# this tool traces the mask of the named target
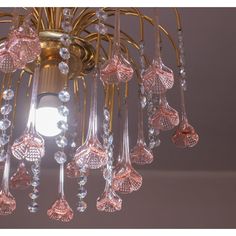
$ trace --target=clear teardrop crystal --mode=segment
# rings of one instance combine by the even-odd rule
[[[58,107],[58,112],[61,116],[65,116],[64,117],[69,115],[69,110],[66,106],[62,105]]]
[[[69,47],[72,42],[70,36],[67,34],[63,34],[62,36],[61,34],[60,40],[63,45],[67,47]]]
[[[68,123],[65,121],[61,120],[59,121],[58,121],[57,125],[59,129],[63,131],[67,131],[68,129]]]
[[[58,147],[63,148],[67,146],[68,142],[67,138],[64,136],[61,135],[56,138],[56,143]]]
[[[54,154],[54,158],[58,164],[62,164],[66,162],[67,158],[66,154],[64,152],[60,151],[59,151]]]
[[[63,61],[59,63],[58,66],[59,69],[62,74],[67,75],[69,72],[69,67],[67,63]]]
[[[3,94],[3,99],[8,101],[9,100],[13,99],[14,95],[14,91],[12,89],[8,89],[4,91]]]
[[[5,118],[1,120],[0,121],[0,128],[1,130],[5,130],[9,128],[11,124],[11,121],[6,118]]]
[[[77,204],[77,208],[76,208],[78,212],[84,212],[85,211],[87,207],[87,203],[83,201],[79,201]]]
[[[3,133],[0,137],[0,146],[4,146],[5,145],[10,141],[10,137],[8,135],[4,134]]]
[[[8,104],[6,104],[2,106],[1,109],[1,114],[4,115],[8,115],[12,110],[12,105]]]
[[[65,60],[68,60],[70,57],[70,53],[68,49],[63,47],[62,49],[61,47],[59,53],[61,57]]]
[[[64,90],[63,90],[59,92],[58,97],[60,100],[60,101],[64,102],[68,102],[70,99],[70,95],[68,91]]]

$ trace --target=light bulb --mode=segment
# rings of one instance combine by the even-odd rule
[[[55,107],[41,107],[36,110],[36,129],[40,134],[44,136],[51,137],[58,135],[61,131],[57,126],[58,121],[62,120],[67,121],[67,118],[62,116],[58,113],[58,109]]]

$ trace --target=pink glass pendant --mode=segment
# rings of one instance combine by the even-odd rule
[[[32,180],[31,176],[27,170],[25,165],[22,161],[19,165],[19,166],[16,171],[10,179],[10,187],[16,189],[25,189],[31,185],[31,180]]]
[[[177,147],[184,148],[193,147],[198,143],[199,139],[199,137],[194,128],[185,120],[183,120],[180,124],[175,132],[172,137],[172,141]]]
[[[116,166],[114,170],[113,179],[113,187],[115,191],[126,194],[136,191],[141,187],[142,183],[142,176],[135,170],[134,169],[131,164],[129,152],[129,144],[128,123],[128,111],[127,102],[125,105],[125,120],[123,134],[123,142],[121,156],[119,161]]]
[[[102,195],[97,200],[97,205],[96,203],[97,208],[99,211],[110,212],[120,211],[122,207],[122,200],[115,192],[111,185],[106,184],[105,190],[104,191]]]
[[[143,111],[140,103],[139,109],[139,113],[138,128],[138,135],[137,144],[132,148],[130,155],[132,164],[133,163],[141,165],[150,164],[153,162],[153,157],[152,153],[146,146],[143,130]]]
[[[132,78],[134,71],[130,63],[122,54],[120,46],[120,13],[119,9],[116,9],[115,18],[115,27],[114,40],[111,59],[108,60],[101,68],[101,80],[105,83],[112,84],[116,84],[120,82],[126,82],[132,79]]]
[[[97,79],[99,78],[97,69],[94,73],[93,84],[93,88],[91,102],[90,112],[89,125],[87,137],[85,143],[78,148],[77,148],[74,159],[75,159],[76,164],[81,168],[83,167],[91,169],[97,169],[105,165],[106,165],[108,158],[107,153],[106,153],[104,148],[98,139],[97,134]]]
[[[153,161],[153,156],[151,151],[147,149],[146,145],[145,144],[141,142],[137,142],[136,146],[131,150],[131,155],[130,153],[131,158],[131,162],[136,164],[141,165],[151,164]]]
[[[159,58],[159,62],[155,59],[153,62],[145,72],[142,78],[144,88],[147,93],[152,92],[153,94],[157,94],[164,93],[167,89],[171,89],[173,87],[174,81],[174,76],[173,71],[163,64],[161,58]]]
[[[173,128],[179,124],[179,116],[177,111],[171,107],[169,105],[164,94],[160,94],[160,97],[159,106],[157,110],[151,118],[151,122],[154,129],[165,131],[173,129]]]
[[[117,53],[112,56],[112,58],[105,63],[101,68],[101,79],[104,83],[113,84],[113,83],[126,82],[132,79],[132,78],[134,71],[131,65],[128,60],[125,59],[122,54],[118,51]]]
[[[0,192],[0,215],[9,215],[13,213],[16,208],[16,203],[15,199],[11,194],[10,192],[6,193],[2,190]]]
[[[72,220],[73,218],[73,211],[70,207],[68,203],[64,198],[61,198],[57,200],[56,201],[52,206],[47,212],[47,216],[48,215],[50,219],[55,220],[57,220],[63,222],[68,222]]]
[[[66,169],[66,176],[69,178],[76,178],[80,177],[80,171],[74,160],[73,160],[67,164]],[[87,176],[89,175],[89,171],[87,168],[86,171],[85,175]]]
[[[40,53],[41,51],[40,41],[37,32],[32,28],[31,28],[29,24],[30,20],[30,15],[28,15],[21,26],[12,30],[9,34],[8,38],[8,42],[7,46],[8,50],[14,59],[14,63],[17,68],[23,68],[26,64],[35,60]]]
[[[5,43],[3,43],[0,47],[0,71],[2,71],[4,73],[11,73],[15,71],[16,69],[16,67],[15,67],[13,58],[6,48],[5,45]]]
[[[35,128],[35,127],[36,105],[37,101],[38,79],[39,81],[39,66],[37,65],[34,72],[33,86],[32,89],[31,102],[29,116],[28,120],[27,127],[22,136],[15,140],[11,148],[13,154],[16,159],[22,160],[26,159],[28,161],[37,161],[43,157],[45,153],[44,139],[38,134]]]

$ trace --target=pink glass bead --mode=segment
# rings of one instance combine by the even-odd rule
[[[154,128],[155,129],[165,131],[173,129],[173,128],[179,124],[179,116],[177,111],[169,106],[167,102],[168,101],[165,101],[160,103],[159,106],[157,110],[151,118],[151,123]]]
[[[15,67],[13,58],[6,48],[4,43],[0,48],[0,71],[2,71],[4,73],[11,73],[15,71],[16,69],[16,67]]]
[[[68,222],[72,220],[74,215],[73,211],[70,207],[68,203],[64,198],[61,198],[57,200],[47,212],[47,216],[48,215],[50,219],[55,220],[57,220],[63,222]]]
[[[194,147],[198,142],[199,141],[199,137],[194,128],[186,121],[182,121],[175,132],[172,137],[172,141],[177,147],[181,148]]]
[[[13,213],[13,212],[16,208],[16,203],[15,199],[11,194],[10,192],[6,193],[5,192],[1,190],[0,193],[0,215],[9,215]]]
[[[86,167],[90,169],[97,169],[107,164],[108,158],[107,154],[106,154],[105,150],[97,138],[91,138],[88,140],[81,146],[76,150],[75,157],[74,157],[76,164],[80,167]]]
[[[31,185],[31,180],[32,180],[31,176],[27,170],[24,163],[20,163],[20,164],[16,171],[13,175],[10,180],[10,187],[16,189],[25,189]]]
[[[97,199],[97,203],[96,205],[98,210],[100,211],[111,212],[120,211],[122,207],[122,200],[115,192],[111,186],[107,187],[101,196]]]
[[[67,164],[66,169],[66,176],[69,178],[76,178],[80,177],[81,173],[80,175],[80,171],[74,160],[73,160]],[[85,174],[87,176],[89,175],[89,171],[87,168]]]
[[[142,183],[142,176],[136,171],[134,169],[130,164],[126,164],[118,163],[115,169],[114,168],[113,186],[114,190],[124,194],[132,193],[130,192],[136,191],[141,187]]]
[[[105,63],[101,68],[101,79],[104,83],[113,84],[113,83],[126,82],[130,80],[132,78],[134,71],[131,65],[128,60],[125,59],[122,54],[119,53],[115,53],[112,58]]]
[[[37,161],[43,157],[45,153],[44,141],[42,137],[36,133],[33,133],[25,132],[20,138],[16,139],[11,148],[13,156],[18,159],[20,160],[24,160],[25,159],[28,161]]]
[[[134,148],[131,151],[130,158],[131,156],[131,162],[140,165],[151,164],[153,161],[153,156],[150,150],[147,149],[146,144],[145,146],[142,142],[138,142]]]
[[[145,72],[142,78],[144,88],[147,93],[151,92],[155,94],[157,94],[164,93],[167,89],[171,89],[173,87],[174,81],[174,76],[173,71],[166,66],[161,62],[160,66],[157,61],[153,61],[153,62],[148,68]]]

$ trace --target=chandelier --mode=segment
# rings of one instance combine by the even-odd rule
[[[2,80],[1,88],[0,151],[0,160],[4,165],[0,198],[0,215],[9,215],[16,211],[16,200],[10,192],[10,188],[23,190],[30,188],[28,211],[36,214],[39,210],[38,204],[40,180],[40,165],[46,157],[45,143],[46,137],[54,138],[57,148],[54,155],[55,161],[59,166],[58,197],[48,210],[47,214],[50,219],[68,222],[73,219],[74,211],[66,199],[66,194],[64,190],[64,177],[77,179],[78,185],[76,196],[78,200],[74,210],[80,213],[85,212],[87,207],[86,198],[87,193],[86,186],[87,179],[93,170],[100,169],[105,181],[105,189],[97,199],[96,206],[98,211],[113,212],[121,210],[122,206],[122,194],[128,194],[140,189],[143,181],[142,176],[135,169],[137,165],[150,165],[154,160],[153,150],[159,146],[161,133],[167,131],[175,129],[171,137],[173,144],[180,148],[189,148],[195,146],[200,138],[188,121],[185,105],[184,94],[186,90],[186,76],[183,37],[180,15],[177,9],[173,9],[176,17],[178,39],[177,43],[164,27],[159,24],[159,10],[154,8],[154,17],[146,16],[137,8],[101,8],[97,9],[87,8],[25,8],[15,9],[10,13],[0,11],[0,23],[10,23],[10,27],[7,37],[0,39],[0,68]],[[132,78],[138,82],[138,135],[136,145],[131,148],[129,144],[128,112],[129,88],[129,82]],[[27,91],[29,102],[28,119],[23,133],[15,139],[14,128],[17,114],[16,110],[17,104],[20,99],[19,92],[21,83],[28,78],[28,86]],[[161,42],[166,38],[174,48],[179,73],[174,80],[174,72],[164,64],[161,54]],[[120,15],[135,17],[139,25],[140,33],[140,38],[135,40],[127,33],[121,30],[120,23]],[[145,54],[144,33],[144,26],[146,22],[152,26],[155,33],[154,58],[147,58]],[[168,104],[167,95],[175,82],[179,82],[181,110],[180,114]],[[104,92],[103,111],[98,111],[97,101],[102,99],[98,95],[98,82],[102,85]],[[118,121],[119,142],[115,146],[114,129],[114,119],[115,115]],[[14,158],[18,159],[18,166],[14,174],[10,176],[10,160]],[[135,61],[130,52],[130,46],[138,51],[139,61]],[[148,140],[144,135],[144,121],[148,126]],[[115,24],[108,24],[108,17],[113,17]],[[89,100],[90,109],[88,115],[86,109]],[[18,79],[13,78],[13,73],[18,74]],[[73,125],[72,119],[77,120],[77,125]],[[32,169],[26,169],[29,162]],[[88,97],[88,86],[91,92]]]

